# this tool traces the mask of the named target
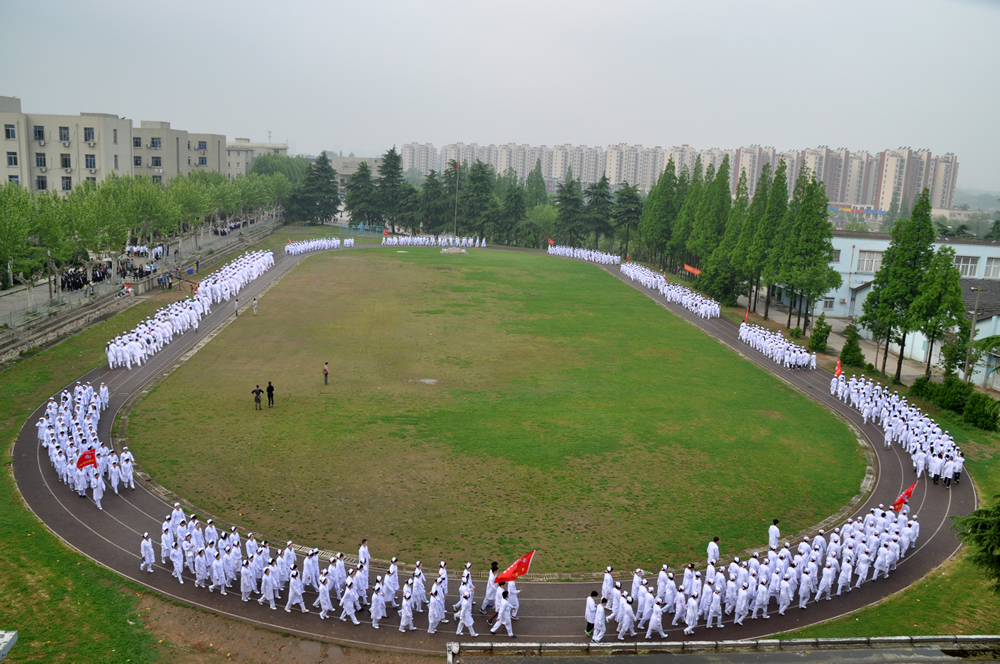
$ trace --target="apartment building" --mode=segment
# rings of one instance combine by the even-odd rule
[[[423,175],[427,175],[431,170],[440,171],[437,151],[434,145],[430,143],[423,144],[415,143],[409,143],[401,146],[400,150],[403,173],[416,167]]]
[[[244,175],[248,175],[252,169],[254,160],[264,154],[271,154],[288,155],[288,145],[283,143],[275,143],[253,142],[248,138],[236,138],[226,144],[225,166],[225,172],[230,179]]]
[[[170,122],[158,121],[141,121],[140,126],[132,131],[132,152],[133,172],[137,175],[148,175],[156,182],[166,182],[179,175],[186,175],[192,171],[205,170],[225,173],[226,136],[216,134],[190,133],[185,130],[171,128]]]
[[[12,182],[36,191],[56,191],[67,192],[82,181],[98,182],[112,173],[123,175],[132,173],[130,140],[132,132],[132,121],[112,114],[98,113],[82,113],[78,115],[26,114],[22,112],[20,99],[12,97],[0,97],[0,122],[4,128],[4,146],[5,182]]]
[[[366,162],[371,172],[373,180],[379,178],[379,168],[383,162],[382,158],[358,157],[350,157],[333,156],[329,157],[332,168],[337,172],[337,178],[341,197],[343,197],[345,192],[345,188],[350,178],[356,173],[362,162]]]

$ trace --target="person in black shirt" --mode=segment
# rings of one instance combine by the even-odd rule
[[[270,380],[266,389],[268,400],[269,408],[274,406],[274,388]]]
[[[262,409],[261,400],[261,396],[263,393],[258,384],[255,389],[251,391],[254,396],[255,411]]]

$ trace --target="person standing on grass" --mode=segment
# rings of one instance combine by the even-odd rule
[[[268,400],[269,408],[274,406],[274,388],[270,380],[266,389]]]
[[[327,385],[328,383],[329,368],[329,364],[327,361],[324,365],[323,372],[324,384]]]
[[[239,301],[237,297],[235,300],[235,314],[238,318],[239,305]]]
[[[257,299],[253,298],[252,304],[253,310],[253,315],[256,316],[258,315],[258,306]]]
[[[251,391],[254,396],[254,400],[255,410],[262,410],[261,400],[261,396],[263,392],[258,384],[255,389]]]

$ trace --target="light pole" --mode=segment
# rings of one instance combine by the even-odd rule
[[[970,374],[969,376],[971,354],[973,341],[976,333],[976,319],[978,310],[978,306],[982,289],[979,287],[972,287],[969,289],[976,292],[976,298],[973,312],[972,313],[972,324],[967,349],[967,355],[964,370],[964,375],[966,382],[970,382]]]

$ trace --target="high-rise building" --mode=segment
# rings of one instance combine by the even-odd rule
[[[957,157],[951,152],[937,158],[935,163],[931,188],[931,201],[934,208],[952,208],[958,173],[958,164]]]
[[[417,168],[424,176],[432,170],[439,170],[438,155],[437,151],[434,145],[430,143],[423,144],[415,143],[409,143],[401,146],[400,150],[403,173],[413,168]]]
[[[743,147],[736,151],[736,162],[733,167],[737,184],[741,173],[746,172],[748,195],[752,198],[755,192],[765,164],[771,164],[771,175],[777,164],[776,151],[773,147],[767,148],[756,145],[748,147]],[[733,188],[733,196],[737,192]]]

